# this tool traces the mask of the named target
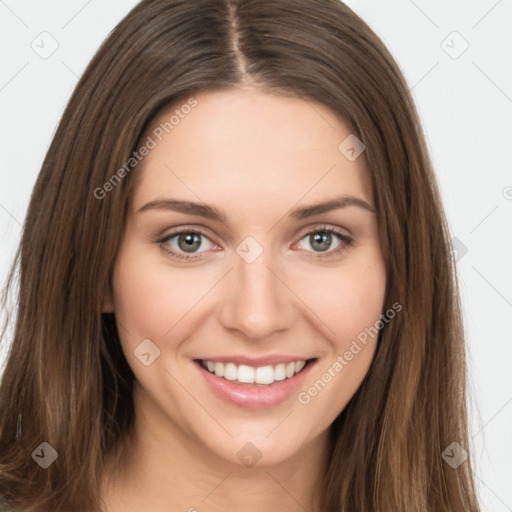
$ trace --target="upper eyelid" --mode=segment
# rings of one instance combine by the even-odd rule
[[[299,231],[299,235],[301,238],[310,233],[325,230],[333,230],[337,232],[340,231],[347,231],[346,237],[352,237],[352,235],[348,229],[344,227],[335,225],[328,223],[317,223],[313,225],[309,225],[305,227]],[[344,234],[343,232],[339,234]]]
[[[209,234],[209,230],[203,226],[197,227],[181,226],[175,230],[165,234],[158,236],[158,239],[162,241],[168,240],[177,236],[181,234],[192,233],[196,233],[209,239],[212,243],[216,243]]]

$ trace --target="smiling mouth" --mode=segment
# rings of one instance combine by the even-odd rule
[[[232,362],[217,362],[206,360],[196,360],[207,371],[216,376],[235,384],[267,387],[279,382],[287,380],[302,372],[304,368],[317,359],[308,359],[285,363],[281,363],[274,365],[268,365],[257,367],[241,364],[236,364]]]

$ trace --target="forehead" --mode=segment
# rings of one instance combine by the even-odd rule
[[[191,200],[203,200],[209,203],[229,204],[234,207],[267,206],[291,207],[303,198],[309,202],[347,194],[356,195],[371,203],[371,191],[364,153],[354,161],[349,160],[338,146],[352,134],[343,121],[325,106],[309,100],[274,95],[251,89],[234,90],[203,92],[177,102],[158,116],[144,135],[143,141],[150,137],[154,144],[140,165],[138,181],[134,196],[134,208],[140,207],[143,203],[165,195]]]

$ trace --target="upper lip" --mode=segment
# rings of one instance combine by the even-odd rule
[[[260,367],[269,365],[273,366],[282,363],[286,364],[291,362],[302,361],[306,361],[313,358],[309,357],[284,355],[270,355],[259,357],[252,357],[241,355],[231,355],[227,356],[204,357],[198,360],[227,363],[233,363],[240,366],[241,364],[254,367]]]

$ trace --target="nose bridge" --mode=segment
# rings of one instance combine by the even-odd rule
[[[222,305],[221,320],[225,327],[242,331],[249,338],[261,338],[268,337],[275,331],[284,329],[290,325],[291,319],[291,307],[289,293],[284,285],[276,275],[275,267],[278,267],[270,249],[265,249],[254,239],[248,238],[237,247],[236,254],[233,254],[233,269],[226,284],[226,291]]]

